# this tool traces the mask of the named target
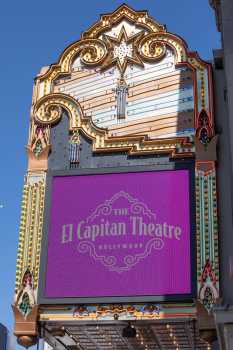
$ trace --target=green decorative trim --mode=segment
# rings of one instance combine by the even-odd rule
[[[207,171],[206,172],[198,169],[196,171],[196,224],[197,246],[197,275],[198,295],[202,303],[208,306],[208,310],[209,312],[219,295],[219,280],[218,235],[217,208],[216,174],[215,168]],[[208,303],[204,300],[207,293],[209,298]],[[212,299],[210,297],[210,290],[212,293]],[[210,306],[210,298],[213,302]],[[208,288],[208,293],[206,292]]]

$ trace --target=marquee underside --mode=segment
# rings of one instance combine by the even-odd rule
[[[189,318],[177,320],[173,319],[164,321],[160,320],[136,321],[131,321],[131,326],[135,328],[137,336],[133,338],[127,338],[122,336],[122,331],[128,325],[128,321],[118,321],[114,322],[110,321],[91,322],[83,321],[60,321],[56,322],[52,321],[42,323],[42,332],[44,333],[45,339],[50,345],[59,350],[113,350],[164,350],[186,349],[205,350],[210,349],[209,344],[200,338],[195,320]],[[59,331],[63,332],[64,336],[58,336]]]

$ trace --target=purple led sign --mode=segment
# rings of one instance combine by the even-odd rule
[[[189,170],[165,171],[69,176],[55,176],[52,180],[50,221],[48,236],[48,251],[46,275],[45,297],[53,298],[72,297],[139,296],[186,294],[191,294],[190,233],[189,181]]]

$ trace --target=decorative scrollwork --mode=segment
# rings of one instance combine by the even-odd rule
[[[150,35],[147,35],[140,41],[139,46],[139,51],[140,55],[144,61],[156,61],[160,60],[165,56],[166,52],[166,46],[162,41],[158,40],[158,39],[157,35],[152,34],[148,34]]]
[[[102,63],[105,59],[107,55],[107,50],[106,45],[102,40],[98,39],[94,39],[92,40],[87,40],[85,41],[85,45],[81,47],[80,52],[80,58],[82,63],[86,65],[98,65]]]
[[[47,122],[54,122],[60,119],[61,115],[61,107],[56,105],[49,105],[47,106],[46,106],[44,115]]]
[[[48,125],[54,124],[54,123],[58,122],[62,115],[62,111],[65,110],[68,114],[70,121],[70,129],[74,128],[78,128],[80,125],[80,120],[82,116],[82,110],[78,102],[70,96],[65,95],[60,93],[58,94],[54,94],[48,95],[42,98],[36,103],[34,107],[33,112],[34,117],[37,124]]]
[[[42,124],[52,124],[56,122],[61,118],[62,110],[60,106],[56,104],[51,103],[51,104],[44,105],[44,104],[40,106],[40,107],[36,113],[35,117],[37,122],[41,123]]]
[[[86,137],[90,138],[93,142],[93,152],[105,151],[108,152],[111,148],[115,150],[123,148],[131,154],[147,153],[162,152],[166,149],[166,152],[171,154],[172,158],[176,156],[179,148],[180,149],[186,150],[188,147],[189,151],[192,146],[191,142],[187,142],[186,138],[173,139],[169,139],[169,149],[167,146],[167,140],[164,141],[155,139],[148,142],[148,140],[140,135],[133,138],[133,140],[129,140],[128,136],[124,137],[114,137],[107,130],[94,125],[89,117],[83,115],[83,111],[80,103],[71,96],[60,93],[53,93],[45,96],[38,100],[33,109],[34,121],[39,124],[47,125],[51,125],[59,120],[47,120],[44,115],[46,107],[50,105],[56,105],[67,112],[69,120],[69,126],[70,130],[75,130],[77,129],[82,131]],[[179,151],[179,157],[182,155]]]

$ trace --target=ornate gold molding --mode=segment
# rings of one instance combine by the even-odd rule
[[[107,54],[107,47],[105,42],[100,39],[83,39],[72,44],[64,51],[59,60],[58,63],[51,65],[47,72],[41,76],[35,79],[43,83],[43,95],[47,95],[50,91],[52,82],[54,81],[59,74],[69,74],[71,71],[71,65],[75,57],[79,55],[82,62],[88,66],[92,66],[101,65],[106,58]]]
[[[123,37],[125,42],[132,42],[132,48],[133,54],[132,58],[126,57],[129,63],[143,65],[143,61],[147,62],[155,62],[163,58],[166,51],[166,47],[170,47],[175,54],[176,60],[176,64],[187,63],[191,65],[194,69],[202,71],[208,65],[196,55],[188,52],[188,48],[184,40],[177,36],[166,31],[164,26],[158,24],[148,16],[147,12],[141,11],[136,12],[126,5],[122,5],[121,7],[111,14],[102,16],[98,22],[82,35],[81,39],[68,46],[61,55],[57,63],[50,66],[46,72],[36,78],[36,96],[42,97],[53,92],[53,81],[60,75],[68,75],[72,73],[72,64],[75,58],[79,56],[83,65],[87,67],[99,67],[99,69],[104,69],[116,63],[120,70],[125,70],[127,63],[125,61],[122,67],[116,58],[114,62],[112,41],[118,41],[118,45]],[[107,31],[124,19],[135,25],[140,31],[134,35],[127,37],[126,33],[122,28],[117,39],[113,37]]]
[[[123,25],[117,38],[106,35],[103,36],[103,39],[105,39],[108,45],[108,53],[107,57],[106,62],[104,62],[102,69],[106,69],[110,67],[111,66],[116,65],[123,76],[128,64],[135,64],[143,67],[143,63],[141,59],[137,48],[139,43],[141,39],[144,34],[143,32],[140,32],[136,34],[129,37],[128,37],[125,29]],[[132,57],[129,57],[126,55],[122,63],[117,56],[117,58],[114,57],[114,48],[116,48],[120,47],[121,43],[125,43],[125,47],[131,47],[132,51]]]
[[[149,16],[147,11],[136,11],[131,8],[125,4],[123,4],[112,13],[102,15],[99,21],[95,24],[88,30],[82,34],[82,38],[86,38],[88,37],[95,38],[103,32],[109,29],[123,19],[127,19],[131,23],[143,28],[151,32],[156,32],[160,31],[161,32],[165,31],[165,26],[158,23],[153,19]]]
[[[81,130],[88,138],[92,140],[93,152],[98,152],[127,151],[131,154],[142,154],[159,153],[168,154],[172,157],[192,156],[194,151],[192,142],[190,142],[184,137],[180,137],[169,139],[157,139],[149,140],[147,136],[131,136],[117,137],[111,136],[107,129],[99,128],[94,125],[90,117],[84,117],[80,104],[70,96],[60,93],[48,95],[39,100],[34,107],[33,111],[36,121],[44,125],[51,125],[57,122],[61,117],[61,113],[57,114],[58,113],[50,114],[46,114],[50,107],[54,110],[59,110],[63,109],[67,112],[69,119],[69,126],[70,130]]]
[[[173,34],[166,32],[163,33],[160,32],[156,33],[152,33],[147,35],[140,41],[139,45],[139,49],[140,53],[144,60],[155,61],[163,58],[165,54],[166,50],[166,46],[170,47],[175,54],[176,60],[176,64],[182,63],[186,62],[187,58],[187,47],[184,41],[178,37]]]
[[[44,174],[40,175],[38,180],[30,182],[29,178],[24,186],[21,213],[21,217],[19,238],[16,274],[16,300],[18,297],[18,293],[20,292],[24,274],[28,269],[31,273],[34,281],[33,286],[34,291],[37,288],[39,271],[40,250],[41,244],[42,233],[43,217],[44,205],[45,183]]]
[[[187,62],[187,47],[183,40],[173,34],[166,32],[148,33],[141,32],[128,38],[124,30],[122,30],[117,39],[106,35],[103,35],[102,39],[82,39],[69,46],[62,54],[57,64],[51,65],[48,71],[36,79],[42,84],[43,96],[51,93],[52,83],[59,75],[66,75],[71,74],[72,70],[71,67],[74,60],[79,54],[81,62],[88,67],[100,67],[100,69],[105,69],[115,64],[116,64],[121,72],[124,72],[128,63],[132,63],[143,66],[143,61],[156,62],[164,57],[166,50],[166,46],[170,47],[175,52],[176,64]],[[112,41],[120,43],[123,37],[126,43],[132,43],[132,57],[127,57],[123,64],[120,64],[118,59],[114,58]]]

